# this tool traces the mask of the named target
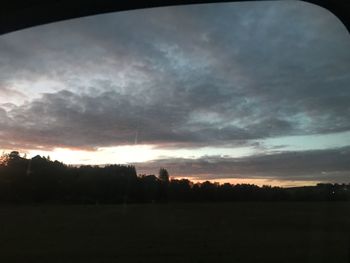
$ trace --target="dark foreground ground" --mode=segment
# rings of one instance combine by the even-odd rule
[[[0,262],[8,263],[13,262],[123,262],[260,262],[321,262],[350,263],[350,203],[257,203],[250,203],[133,205],[67,206],[0,206]]]

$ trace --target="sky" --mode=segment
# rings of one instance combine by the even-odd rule
[[[320,182],[350,182],[350,36],[344,25],[330,12],[318,6],[298,1],[273,1],[208,4],[156,8],[105,14],[54,23],[14,32],[0,36],[0,149],[4,152],[16,150],[30,157],[40,154],[70,164],[94,164],[127,163],[135,165],[139,173],[157,173],[160,167],[167,168],[171,176],[191,179],[197,181],[209,180],[221,182],[266,184],[288,186],[314,184]]]

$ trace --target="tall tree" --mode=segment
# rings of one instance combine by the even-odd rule
[[[161,182],[167,184],[169,183],[169,175],[168,171],[164,168],[160,168],[159,173],[159,177],[158,177]]]

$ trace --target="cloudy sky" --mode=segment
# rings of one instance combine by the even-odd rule
[[[210,4],[148,9],[100,15],[45,25],[0,36],[0,148],[4,151],[17,150],[30,156],[41,154],[71,164],[135,163],[140,173],[156,173],[160,166],[167,167],[171,175],[199,180],[262,183],[282,185],[313,184],[317,182],[350,182],[350,35],[338,19],[325,9],[307,3],[292,1],[274,2]]]

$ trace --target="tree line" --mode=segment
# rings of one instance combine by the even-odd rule
[[[53,161],[48,157],[36,156],[30,159],[22,156],[16,151],[0,156],[0,203],[47,203],[70,204],[90,204],[141,203],[190,202],[219,202],[242,201],[343,201],[350,200],[350,184],[319,184],[315,186],[311,186],[288,188],[265,186],[260,187],[252,184],[220,184],[207,181],[202,183],[195,183],[186,179],[171,179],[168,172],[165,168],[161,168],[158,175],[138,175],[134,166],[128,165],[107,165],[102,167],[98,166],[83,165],[78,167],[65,165],[63,162]]]

